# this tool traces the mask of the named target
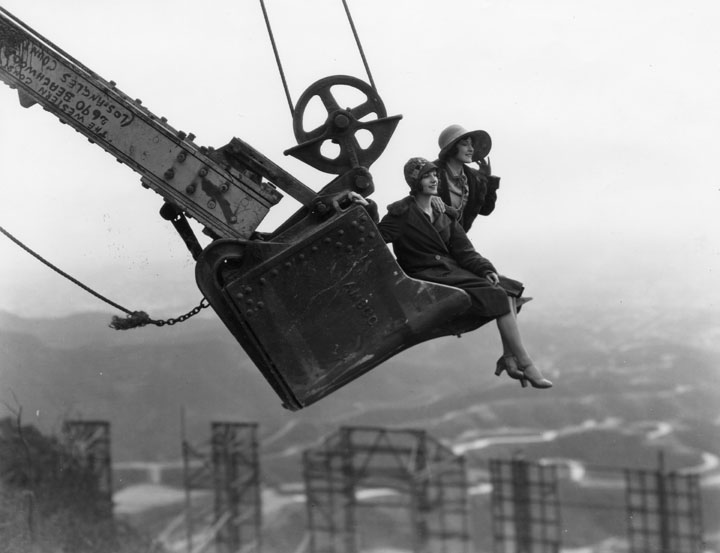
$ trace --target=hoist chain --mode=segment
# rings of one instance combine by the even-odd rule
[[[188,312],[180,316],[163,320],[156,320],[151,318],[146,312],[140,311],[129,313],[127,317],[123,318],[116,316],[113,317],[110,327],[117,330],[125,330],[133,328],[142,327],[151,324],[160,327],[167,325],[171,326],[185,321],[199,313],[203,309],[209,307],[209,303],[203,297],[199,304]]]
[[[203,309],[209,307],[209,304],[205,298],[203,298],[198,306],[197,306],[188,312],[175,318],[171,318],[164,320],[153,320],[152,323],[157,326],[172,325],[183,322],[196,315]]]

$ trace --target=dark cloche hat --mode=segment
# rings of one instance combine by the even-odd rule
[[[413,187],[418,184],[424,175],[433,170],[437,169],[436,165],[424,158],[420,157],[414,157],[409,159],[404,166],[404,176],[406,181],[409,186]]]

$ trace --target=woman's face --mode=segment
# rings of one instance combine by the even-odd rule
[[[438,179],[436,170],[431,170],[422,177],[420,181],[420,193],[426,195],[437,195]]]
[[[468,163],[472,162],[472,158],[474,151],[473,143],[471,137],[466,137],[457,142],[456,146],[457,152],[454,158],[462,163]]]

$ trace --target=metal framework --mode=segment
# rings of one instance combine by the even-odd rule
[[[190,553],[196,550],[195,536],[200,530],[212,525],[214,514],[204,505],[197,506],[193,504],[193,497],[199,492],[213,488],[211,461],[207,452],[207,444],[200,446],[193,446],[185,439],[183,430],[182,450],[183,458],[183,480],[185,492],[185,529],[186,551]],[[212,537],[208,538],[198,536],[198,541],[211,541]]]
[[[656,471],[644,470],[625,470],[626,495],[629,549],[630,553],[696,553],[703,550],[703,534],[699,477],[695,475],[682,475],[675,473],[666,473],[661,469]]]
[[[262,512],[258,444],[256,423],[240,423],[212,422],[209,453],[207,443],[196,448],[183,439],[184,482],[186,498],[185,513],[186,551],[195,553],[206,550],[213,541],[216,553],[261,553]],[[193,503],[193,498],[198,492],[211,490],[215,493],[212,509],[204,502]]]
[[[508,460],[493,459],[489,465],[492,488],[491,496],[493,540],[495,553],[556,553],[560,552],[561,530],[557,467],[550,465],[542,465],[518,459]]]
[[[262,509],[259,470],[257,424],[228,423],[212,422],[212,460],[214,480],[216,522],[227,515],[227,522],[220,527],[215,538],[218,553],[237,553],[242,549],[243,553],[260,553],[262,544]]]
[[[374,427],[342,427],[320,446],[304,452],[303,463],[311,553],[357,553],[361,550],[360,509],[366,507],[399,508],[409,512],[412,544],[403,544],[415,553],[470,553],[466,467],[464,458],[457,455],[419,429],[390,430]],[[402,530],[398,527],[395,535],[402,535]]]
[[[68,420],[63,423],[63,433],[70,452],[93,477],[98,493],[98,499],[94,509],[97,515],[103,518],[111,518],[113,514],[113,503],[112,496],[113,492],[110,441],[110,423],[105,421],[94,421]]]

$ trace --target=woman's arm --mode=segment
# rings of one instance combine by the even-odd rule
[[[398,217],[391,216],[390,214],[386,214],[380,222],[379,219],[377,204],[372,200],[366,198],[355,192],[348,192],[348,198],[353,202],[364,206],[368,214],[377,225],[383,239],[387,243],[393,242],[401,234],[401,222]]]
[[[453,221],[451,229],[451,235],[449,245],[449,249],[451,254],[458,263],[464,268],[480,276],[486,276],[497,271],[491,262],[476,251],[465,232],[457,221]]]
[[[377,226],[383,239],[386,243],[392,243],[400,237],[402,233],[402,220],[400,217],[392,215],[388,213],[380,221]]]
[[[480,207],[479,215],[488,215],[494,211],[497,198],[497,191],[499,187],[500,177],[489,175],[486,178],[486,190],[481,208]]]

